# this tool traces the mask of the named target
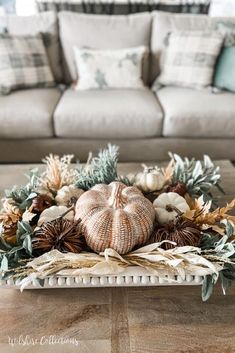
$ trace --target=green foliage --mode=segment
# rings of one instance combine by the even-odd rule
[[[227,241],[232,237],[233,233],[233,226],[229,221],[225,220],[224,219],[221,223],[225,228],[225,234],[222,238],[219,234],[217,235],[208,233],[204,233],[202,237],[202,242],[201,240],[200,248],[204,251],[210,250],[213,254],[216,254],[216,256],[224,256],[229,257],[235,253],[235,242],[234,240],[229,242]]]
[[[17,225],[16,241],[16,245],[13,246],[6,243],[3,236],[4,232],[4,227],[0,227],[0,270],[4,276],[4,272],[11,270],[9,269],[18,268],[20,260],[24,260],[32,256],[32,247],[31,238],[33,231],[31,227],[27,222],[19,221]],[[18,206],[21,210],[25,211],[31,204],[31,200],[38,194],[34,191],[38,185],[39,175],[37,169],[33,169],[26,175],[29,181],[26,186],[20,187],[15,186],[12,190],[6,190],[5,194],[7,198],[12,198],[16,206]]]
[[[202,291],[202,298],[204,301],[209,298],[213,291],[213,287],[220,278],[222,290],[225,295],[232,283],[235,279],[235,240],[231,241],[228,241],[233,234],[233,227],[231,223],[227,221],[223,221],[225,228],[225,235],[221,238],[212,234],[207,233],[203,234],[202,242],[201,243],[202,255],[209,256],[209,260],[216,262],[223,266],[223,269],[219,273],[219,275],[215,274],[206,276],[203,282]]]
[[[209,275],[205,276],[204,280],[202,284],[202,299],[203,301],[207,301],[209,299],[213,292],[214,285],[216,284],[217,280],[217,275],[215,274],[211,275]]]
[[[171,158],[173,158],[175,162],[173,177],[173,183],[180,182],[184,183],[186,185],[188,193],[194,198],[201,197],[199,196],[203,195],[205,201],[209,201],[213,199],[211,192],[211,190],[215,185],[220,191],[224,192],[223,191],[219,184],[221,177],[218,166],[215,166],[209,157],[205,155],[203,161],[198,161],[194,159],[189,160],[188,158],[182,159],[179,155],[170,153]]]
[[[16,268],[20,265],[20,260],[24,260],[28,258],[32,257],[32,244],[31,239],[33,231],[29,224],[22,221],[18,222],[18,226],[16,238],[17,238],[17,244],[14,246],[7,244],[2,236],[0,236],[0,270],[3,276],[5,272],[11,269]]]
[[[100,151],[97,157],[92,158],[89,165],[83,166],[79,166],[77,176],[76,186],[84,190],[88,190],[89,189],[97,184],[103,183],[104,184],[108,184],[112,182],[117,180],[121,180],[122,182],[127,183],[127,178],[122,178],[118,176],[117,170],[117,166],[119,151],[119,147],[115,145],[108,144],[106,149]]]
[[[129,179],[127,176],[118,176],[117,179],[117,181],[119,181],[126,185],[127,186],[133,186],[133,184]]]
[[[232,276],[233,274],[233,278],[229,278],[229,274],[227,277],[226,272],[227,271],[220,272],[219,277],[221,283],[221,287],[224,295],[226,295],[227,292],[229,288],[232,284],[232,280],[233,281],[235,280],[235,276],[234,267],[233,269],[233,273],[229,271]]]
[[[5,190],[5,194],[7,198],[12,198],[14,201],[16,206],[18,206],[21,210],[25,210],[31,205],[31,201],[36,195],[35,190],[38,184],[38,171],[37,169],[33,169],[29,172],[30,173],[26,175],[29,180],[29,181],[25,186],[19,187],[15,186],[10,190]]]
[[[214,249],[215,247],[215,245],[220,239],[221,238],[219,234],[215,235],[216,234],[204,233],[203,232],[202,241],[201,239],[200,247],[201,249],[207,251],[205,250]]]

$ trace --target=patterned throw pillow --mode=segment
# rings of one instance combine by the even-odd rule
[[[201,31],[182,31],[178,32],[173,32],[169,34],[168,43],[163,59],[163,65],[161,73],[153,85],[153,89],[159,85],[170,85],[197,88],[202,88],[210,86],[212,83],[215,64],[222,47],[224,38],[221,34],[216,31],[209,32]]]
[[[139,88],[144,86],[143,82],[141,78],[142,72],[142,63],[144,55],[146,52],[146,47],[136,47],[136,48],[113,50],[98,50],[74,48],[76,65],[77,65],[78,75],[78,81],[75,89],[80,90],[98,89],[121,88]]]
[[[0,95],[5,95],[16,89],[24,88],[52,86],[54,85],[54,79],[49,64],[48,59],[41,35],[35,36],[13,36],[6,34],[0,34]]]

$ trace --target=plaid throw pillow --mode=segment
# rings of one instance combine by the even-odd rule
[[[163,61],[162,71],[155,84],[156,86],[160,84],[163,85],[171,85],[196,88],[201,88],[209,86],[212,84],[215,65],[223,44],[224,38],[221,34],[215,31],[211,32],[199,31],[183,31],[169,34],[168,43]]]
[[[40,35],[36,36],[11,36],[7,34],[0,34],[0,95],[5,95],[16,89],[38,87],[46,87],[54,85],[54,79],[49,64],[42,38]]]

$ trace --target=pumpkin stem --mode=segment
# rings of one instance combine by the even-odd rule
[[[150,166],[148,166],[145,164],[141,164],[142,168],[143,166],[144,173],[149,173],[154,170],[154,167]]]
[[[117,208],[121,208],[125,205],[126,201],[126,198],[122,195],[123,185],[117,183],[115,184],[114,184],[111,195],[109,201],[109,203],[110,207]]]
[[[173,212],[174,211],[180,216],[184,215],[183,214],[183,212],[182,212],[176,207],[170,204],[169,204],[167,205],[166,206],[166,210],[169,212]]]

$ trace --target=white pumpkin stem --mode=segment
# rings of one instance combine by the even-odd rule
[[[153,169],[153,167],[151,166],[147,166],[147,165],[143,163],[143,164],[140,165],[143,167],[144,171],[144,173],[148,173],[152,171]]]
[[[109,199],[109,205],[115,209],[120,208],[124,206],[126,202],[126,198],[122,195],[122,192],[123,186],[117,183],[118,184],[114,184],[111,195]]]
[[[183,214],[183,212],[182,212],[176,207],[173,205],[169,204],[167,205],[166,206],[166,210],[169,212],[173,212],[174,211],[180,216],[184,215]]]

